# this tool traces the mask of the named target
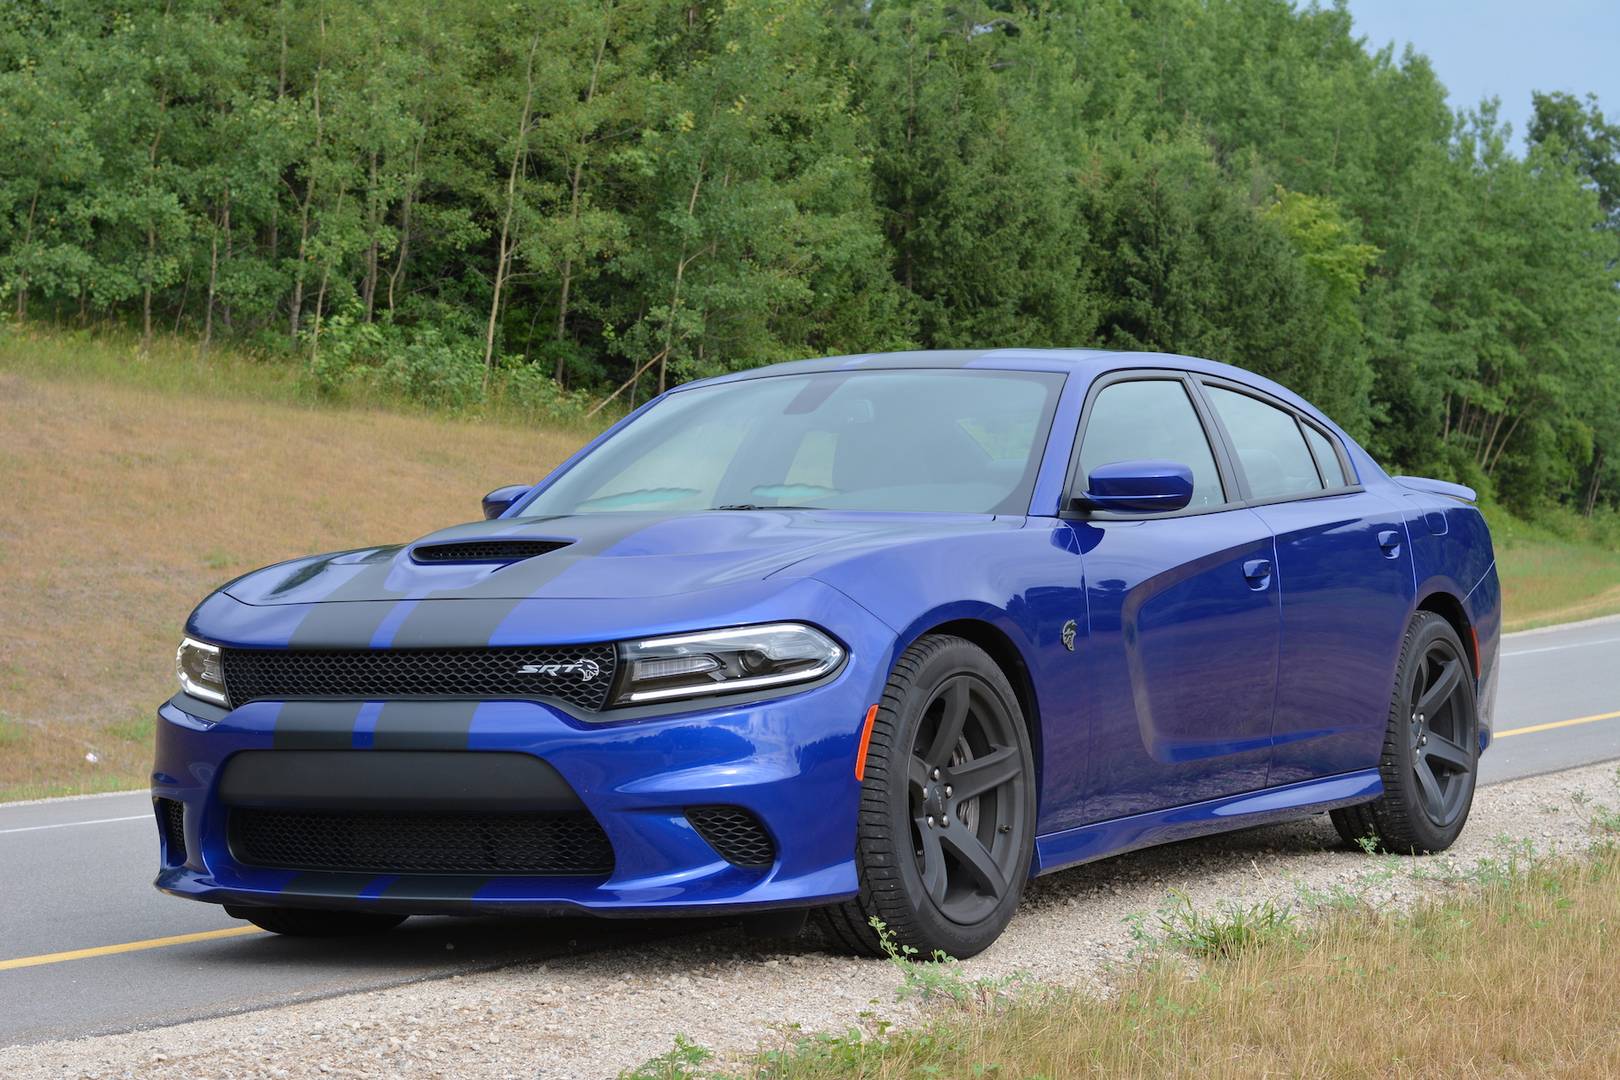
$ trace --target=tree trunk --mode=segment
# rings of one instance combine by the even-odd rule
[[[211,342],[214,310],[217,292],[219,244],[220,232],[228,221],[229,209],[229,190],[227,186],[224,193],[219,221],[210,239],[210,265],[206,299],[204,328],[200,348],[201,355],[206,358]]]
[[[379,227],[378,154],[374,149],[370,155],[368,202],[368,230],[370,238],[366,260],[366,270],[363,287],[364,321],[369,325],[373,320],[375,292],[378,278],[378,243],[377,232]]]
[[[674,323],[678,309],[686,268],[697,256],[688,257],[687,250],[684,245],[677,263],[663,345],[659,355],[658,376],[659,394],[667,390],[667,361],[673,345]],[[687,210],[689,218],[694,212],[704,178],[705,164],[700,159],[697,177],[690,195]]]
[[[506,188],[506,203],[499,234],[497,256],[490,311],[487,324],[484,363],[483,390],[487,395],[493,366],[494,341],[498,320],[502,290],[505,283],[507,266],[511,257],[510,242],[511,226],[515,211],[517,180],[526,163],[527,140],[529,132],[534,90],[534,60],[541,39],[538,31],[532,39],[526,65],[526,88]]]
[[[320,85],[324,59],[325,23],[323,15],[319,24],[323,48],[321,60],[317,62],[313,78],[312,97],[315,125],[315,138],[309,162],[310,172],[300,210],[300,227],[293,293],[290,304],[289,339],[291,346],[296,348],[303,301],[305,266],[309,233],[311,210],[317,186],[319,159],[323,144],[323,123],[320,94]]]
[[[395,312],[396,288],[404,279],[404,272],[409,249],[414,196],[417,184],[420,153],[425,135],[425,124],[424,133],[419,135],[413,149],[410,179],[402,201],[399,246],[394,268],[389,275],[387,294],[388,309],[391,316]]]
[[[19,275],[17,298],[16,317],[19,322],[25,320],[27,312],[28,282],[26,271]],[[36,182],[35,190],[31,199],[27,220],[23,245],[24,250],[31,246],[33,230],[36,218],[37,203],[41,185]]]
[[[570,234],[577,232],[580,212],[586,136],[583,132],[576,146],[577,155],[571,179]],[[565,338],[573,265],[573,257],[571,252],[564,257],[561,273],[558,313],[555,329],[555,340],[560,344]],[[604,21],[587,90],[583,103],[587,108],[591,103],[597,90],[601,68],[609,35],[610,21],[614,4],[611,0],[605,6]],[[558,348],[554,377],[560,385],[564,383],[565,369],[563,349]]]

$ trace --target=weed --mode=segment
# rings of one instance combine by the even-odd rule
[[[676,1034],[672,1049],[620,1074],[620,1080],[687,1080],[699,1076],[698,1069],[713,1058],[713,1052],[692,1041],[682,1034]]]
[[[1183,891],[1171,892],[1172,902],[1158,912],[1156,931],[1151,936],[1161,946],[1184,952],[1199,958],[1232,957],[1256,946],[1285,940],[1295,933],[1294,916],[1291,908],[1269,899],[1247,906],[1223,900],[1213,912],[1200,911]]]
[[[873,917],[870,924],[878,936],[888,961],[900,973],[901,985],[896,997],[902,1001],[913,998],[924,1003],[947,1001],[959,1008],[980,1012],[988,1012],[1009,1000],[1014,990],[1024,979],[1023,973],[994,977],[968,978],[962,974],[960,961],[937,949],[927,961],[918,961],[918,949],[898,944],[881,919]]]

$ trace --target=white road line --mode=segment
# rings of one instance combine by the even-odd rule
[[[1610,638],[1593,641],[1575,642],[1561,645],[1522,650],[1506,651],[1502,653],[1503,658],[1577,648],[1620,643],[1620,638]]]
[[[0,835],[20,833],[76,826],[91,825],[153,819],[151,814],[130,815],[131,816],[58,823],[4,829],[0,829]]]

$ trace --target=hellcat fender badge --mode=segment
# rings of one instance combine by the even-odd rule
[[[517,673],[551,676],[578,675],[581,682],[590,682],[602,673],[598,663],[589,659],[573,662],[560,662],[527,664],[520,667]]]
[[[1073,652],[1075,645],[1075,639],[1077,631],[1077,622],[1073,618],[1065,622],[1061,630],[1061,639],[1064,646],[1068,651]]]

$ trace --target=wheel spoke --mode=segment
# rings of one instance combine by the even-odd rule
[[[1445,662],[1434,679],[1423,692],[1417,704],[1417,711],[1424,716],[1432,718],[1436,712],[1450,697],[1457,687],[1461,676],[1461,666],[1460,661],[1453,659]]]
[[[947,880],[947,868],[939,832],[919,817],[915,822],[918,834],[921,838],[922,856],[921,874],[925,893],[937,904],[943,903],[946,894]]]
[[[966,678],[956,678],[949,683],[940,697],[943,707],[943,712],[934,738],[924,756],[927,762],[936,767],[949,762],[952,753],[961,737],[969,711],[970,685]]]
[[[995,789],[1017,778],[1022,772],[1021,763],[1017,749],[1010,747],[1000,747],[985,755],[953,767],[950,776],[954,796],[959,800],[965,800]]]
[[[1420,760],[1415,763],[1414,771],[1418,780],[1425,808],[1433,819],[1440,820],[1445,802],[1437,779],[1426,762]]]
[[[1439,762],[1451,772],[1467,772],[1472,770],[1473,764],[1471,757],[1465,748],[1446,736],[1439,735],[1431,729],[1429,733],[1426,748],[1428,757]]]
[[[1007,886],[1006,879],[990,852],[975,834],[964,828],[953,827],[937,833],[940,842],[949,853],[977,883],[982,891],[996,897],[1004,896]]]

